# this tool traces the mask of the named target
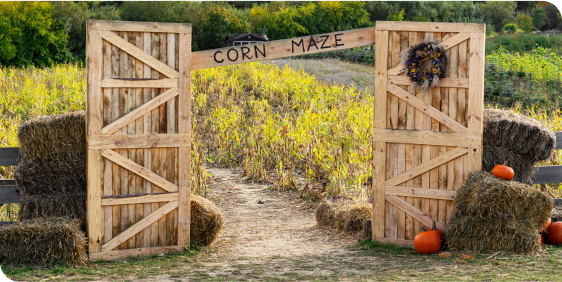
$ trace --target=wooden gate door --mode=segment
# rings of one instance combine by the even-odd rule
[[[482,130],[485,28],[484,24],[385,22],[377,22],[376,27],[375,91],[373,149],[373,216],[372,220],[373,238],[381,242],[402,245],[413,245],[414,236],[421,231],[421,225],[431,227],[434,220],[438,229],[444,230],[451,216],[453,208],[452,203],[457,190],[469,172],[481,170],[482,159]],[[409,79],[404,73],[405,66],[399,64],[399,53],[413,45],[430,40],[438,41],[446,49],[449,65],[449,71],[446,78],[440,80],[438,87],[425,91],[416,91],[410,87]]]
[[[171,250],[180,250],[190,244],[190,139],[191,121],[190,91],[191,51],[191,24],[181,24],[124,22],[90,20],[87,24],[87,138],[88,145],[87,166],[88,195],[87,202],[87,219],[90,259],[112,259],[134,255],[161,253]]]

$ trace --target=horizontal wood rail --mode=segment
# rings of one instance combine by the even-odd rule
[[[20,148],[18,147],[2,147],[4,148],[0,148],[0,166],[17,166],[21,160],[21,155]]]

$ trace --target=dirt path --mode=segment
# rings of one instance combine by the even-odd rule
[[[209,198],[217,204],[223,213],[225,220],[224,227],[215,245],[218,251],[218,255],[227,258],[234,258],[238,257],[268,259],[273,257],[286,256],[296,257],[307,255],[340,255],[347,252],[346,247],[354,242],[352,236],[337,235],[332,232],[318,228],[315,220],[313,204],[303,202],[296,193],[281,193],[265,190],[270,186],[266,184],[248,183],[239,178],[240,172],[228,169],[211,169],[210,172],[213,176],[213,181]]]
[[[358,252],[347,248],[357,242],[353,236],[318,227],[315,220],[313,204],[302,201],[296,193],[278,192],[268,188],[269,184],[249,183],[240,178],[241,171],[227,169],[213,168],[209,170],[213,177],[209,197],[221,210],[225,219],[224,227],[213,247],[214,251],[212,255],[200,261],[188,277],[197,280],[203,279],[236,280],[294,280],[303,279],[322,280],[341,275],[340,264],[349,264],[356,260]],[[366,266],[377,264],[375,257],[364,257],[355,269],[347,269],[357,276],[366,275],[370,272]]]

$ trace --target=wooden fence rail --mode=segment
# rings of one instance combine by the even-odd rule
[[[562,183],[562,165],[557,165],[555,166],[549,166],[537,167],[532,178],[533,183],[537,184],[554,183]],[[7,203],[21,203],[21,196],[17,186],[14,180],[0,180],[0,206]],[[8,147],[6,148],[0,148],[0,166],[17,166],[21,159],[20,151],[18,147]],[[556,145],[555,149],[562,149],[562,132],[556,132]]]

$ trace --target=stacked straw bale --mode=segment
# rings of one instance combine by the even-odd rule
[[[547,221],[553,206],[552,200],[545,194],[528,185],[514,181],[506,181],[498,178],[487,172],[471,172],[458,191],[454,201],[454,211],[446,233],[446,240],[448,248],[453,251],[467,250],[481,252],[501,251],[515,253],[529,253],[540,249],[540,236],[538,231]]]
[[[362,231],[364,223],[371,218],[372,208],[370,204],[336,204],[328,202],[322,202],[317,208],[315,213],[318,225],[336,228],[348,232],[355,232]]]
[[[541,123],[533,119],[505,110],[491,109],[487,109],[484,114],[483,129],[483,170],[491,172],[494,166],[500,164],[504,164],[513,168],[515,173],[514,180],[529,184],[532,184],[531,179],[534,165],[540,161],[547,160],[551,155],[554,149],[556,141],[554,132]]]
[[[207,246],[211,245],[216,239],[223,226],[224,220],[222,214],[213,202],[205,198],[191,194],[191,223],[190,228],[191,230],[190,243],[194,245]]]
[[[62,217],[63,218],[39,218],[31,220],[16,222],[12,224],[6,225],[0,227],[0,261],[11,264],[16,264],[37,265],[44,266],[62,262],[74,267],[86,265],[88,261],[87,251],[87,240],[80,228],[79,220]]]
[[[83,112],[37,118],[21,124],[18,131],[18,137],[23,155],[22,160],[15,170],[14,177],[22,193],[22,202],[19,214],[20,221],[40,217],[60,217],[64,216],[81,221],[82,230],[85,231],[86,223],[86,192],[87,188],[86,175],[86,149],[85,116]]]

